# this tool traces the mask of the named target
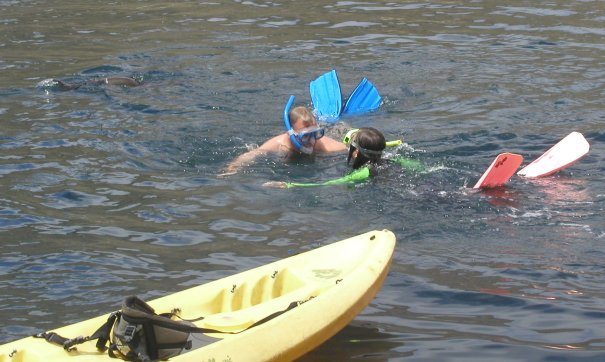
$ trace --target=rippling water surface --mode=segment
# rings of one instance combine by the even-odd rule
[[[604,133],[605,109],[605,12],[600,1],[355,2],[351,1],[88,2],[0,0],[0,290],[0,343],[115,309],[125,295],[137,294],[150,299],[373,229],[390,228],[398,241],[391,272],[378,297],[348,327],[302,360],[553,360],[570,361],[595,360],[605,358],[605,230]],[[390,139],[403,138],[406,144],[388,152],[419,158],[430,172],[422,174],[394,170],[360,186],[288,190],[262,188],[266,180],[318,181],[343,175],[347,169],[343,155],[319,156],[311,163],[285,163],[269,157],[226,179],[216,176],[231,159],[282,130],[279,116],[290,93],[301,102],[309,104],[308,82],[330,69],[337,69],[344,94],[349,94],[362,76],[371,79],[385,100],[379,112],[346,120],[350,126],[374,125]],[[583,133],[591,145],[589,156],[553,177],[534,181],[512,178],[505,189],[477,193],[470,189],[498,152],[522,153],[528,163],[573,130]],[[141,87],[89,86],[66,92],[34,85],[49,77],[75,83],[106,76],[130,76],[144,81]]]

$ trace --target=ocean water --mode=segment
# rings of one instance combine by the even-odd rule
[[[468,2],[354,1],[85,2],[0,0],[0,290],[0,343],[114,310],[125,296],[132,294],[151,299],[373,229],[391,229],[398,238],[391,272],[377,298],[348,326],[301,361],[459,361],[591,361],[605,358],[605,223],[602,215],[605,205],[605,102],[605,13],[600,1],[472,1]],[[344,119],[327,133],[337,138],[345,127],[374,126],[391,139],[404,139],[404,145],[388,150],[388,156],[403,155],[420,160],[426,167],[424,174],[395,169],[359,185],[282,190],[263,187],[265,181],[314,182],[342,176],[347,172],[346,155],[323,155],[309,161],[284,162],[274,157],[262,158],[232,177],[217,177],[230,160],[283,130],[281,113],[290,94],[301,104],[310,105],[309,82],[330,69],[337,70],[345,98],[365,76],[379,89],[384,101],[378,112]],[[504,188],[479,192],[471,188],[499,152],[517,152],[530,162],[572,131],[582,132],[592,147],[585,158],[554,176],[533,181],[514,176]],[[76,83],[107,76],[129,76],[143,81],[138,88],[88,85],[66,92],[36,84],[50,78]]]

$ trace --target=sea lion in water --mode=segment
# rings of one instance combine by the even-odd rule
[[[85,85],[103,85],[103,84],[119,86],[130,87],[136,87],[142,84],[142,82],[133,78],[129,77],[106,77],[104,78],[95,78],[91,80],[84,81],[83,83],[71,84],[62,81],[58,79],[46,79],[38,83],[35,87],[42,88],[50,88],[62,91],[66,91],[73,90],[77,89]]]
[[[135,87],[141,85],[141,82],[133,78],[127,77],[107,77],[105,78],[101,78],[93,79],[91,82],[96,85],[99,84],[105,84],[130,87]]]

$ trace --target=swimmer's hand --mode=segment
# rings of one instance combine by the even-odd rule
[[[287,186],[286,182],[274,181],[268,181],[270,182],[266,182],[262,185],[265,187],[278,188],[287,188]]]
[[[222,178],[234,175],[238,172],[238,168],[237,165],[234,165],[230,164],[222,170],[221,171],[218,175],[217,173],[217,177]]]
[[[237,171],[233,171],[227,170],[221,173],[217,174],[217,177],[221,178],[231,176],[237,173]]]

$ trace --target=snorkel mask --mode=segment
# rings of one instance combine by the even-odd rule
[[[351,142],[353,138],[354,134],[355,134],[360,130],[358,129],[350,129],[343,138],[342,142],[346,145],[348,146]]]
[[[354,136],[359,130],[360,129],[350,129],[343,138],[342,142],[346,145],[350,145],[352,140]],[[397,139],[399,140],[387,141],[385,142],[385,146],[388,147],[394,147],[398,146],[402,144],[402,140]]]
[[[291,95],[284,109],[283,117],[286,130],[289,135],[291,141],[294,146],[301,152],[307,154],[313,154],[313,147],[309,147],[308,145],[311,141],[311,139],[317,140],[323,137],[325,133],[324,129],[316,126],[303,129],[302,131],[297,133],[293,130],[290,122],[289,113],[293,103],[295,99],[295,96]]]
[[[364,148],[359,146],[356,141],[352,140],[348,148],[354,147],[357,150],[364,156],[369,159],[379,159],[382,155],[383,151],[372,150]],[[351,157],[351,152],[349,152],[349,161]]]

